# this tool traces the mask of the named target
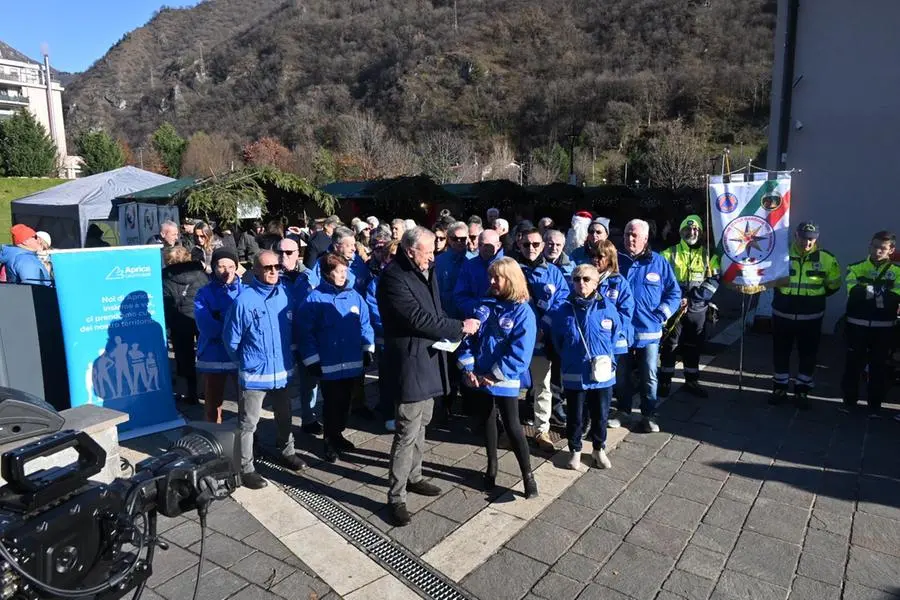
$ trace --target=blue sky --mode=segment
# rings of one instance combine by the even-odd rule
[[[165,2],[153,0],[44,0],[39,2],[26,0],[2,0],[2,17],[0,21],[0,40],[36,60],[40,60],[42,44],[48,44],[52,66],[58,70],[71,72],[84,71],[126,33],[145,24],[161,6],[179,7],[197,5],[198,1],[169,0]]]

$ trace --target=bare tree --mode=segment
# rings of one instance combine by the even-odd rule
[[[658,136],[651,138],[646,158],[648,173],[652,181],[661,186],[675,189],[693,184],[705,169],[705,157],[703,141],[696,133],[685,127],[680,119],[665,124]]]
[[[378,167],[379,157],[389,137],[386,127],[377,121],[371,113],[354,112],[343,117],[340,121],[338,129],[338,137],[339,145],[343,153],[357,168],[361,177],[365,179],[371,179],[379,176]]]
[[[440,184],[451,183],[460,183],[465,176],[466,166],[474,162],[474,151],[469,141],[465,138],[451,131],[436,131],[425,134],[418,146],[419,162],[422,171]]]
[[[491,153],[485,165],[481,168],[480,179],[485,180],[492,180],[507,179],[518,183],[522,183],[522,165],[516,162],[515,154],[507,140],[498,140],[493,142]]]
[[[203,132],[197,132],[189,138],[185,152],[182,159],[181,174],[197,177],[206,177],[227,172],[231,169],[233,163],[238,158],[232,143],[219,133],[207,134]]]

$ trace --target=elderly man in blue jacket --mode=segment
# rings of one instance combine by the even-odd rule
[[[637,430],[647,433],[660,431],[655,419],[657,404],[657,367],[660,343],[664,324],[680,308],[681,290],[670,264],[658,253],[651,251],[649,244],[649,223],[635,218],[626,225],[624,233],[624,252],[620,252],[618,259],[620,272],[627,280],[631,288],[635,303],[634,315],[632,319],[633,341],[628,353],[621,355],[618,364],[618,401],[619,415],[609,418],[609,427],[616,427],[631,420],[633,390],[630,375],[631,361],[637,361],[640,374],[641,418]]]
[[[346,285],[364,297],[371,275],[368,266],[357,254],[354,230],[344,227],[336,227],[332,235],[332,242],[329,252],[343,257],[350,264],[347,274]],[[312,268],[303,272],[297,277],[293,292],[296,303],[301,303],[312,290],[316,289],[321,282],[321,267],[320,262],[316,261]]]
[[[288,383],[294,375],[294,360],[291,348],[293,311],[292,300],[287,289],[279,280],[279,260],[277,254],[269,250],[261,252],[256,256],[253,267],[254,278],[247,288],[237,297],[228,312],[223,327],[223,342],[228,353],[238,365],[238,377],[240,386],[239,413],[240,459],[243,485],[251,489],[259,489],[267,485],[266,480],[255,471],[253,463],[253,440],[264,400],[268,397],[273,407],[277,432],[276,443],[282,454],[282,462],[293,471],[304,470],[307,465],[296,453],[292,431],[291,401],[287,389]]]
[[[467,258],[466,251],[468,236],[468,226],[463,222],[455,222],[447,228],[448,243],[446,251],[435,258],[434,271],[437,278],[442,305],[448,316],[452,318],[461,318],[455,306],[454,299],[454,291],[460,271]]]
[[[491,263],[504,256],[499,236],[495,230],[487,229],[480,234],[478,242],[478,255],[464,262],[460,270],[453,294],[455,309],[461,318],[468,318],[473,316],[475,310],[486,296],[489,286],[487,271]]]

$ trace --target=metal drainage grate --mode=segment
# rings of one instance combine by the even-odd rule
[[[280,480],[274,480],[280,488],[297,502],[315,514],[352,544],[364,552],[383,567],[403,580],[418,591],[421,596],[435,600],[469,600],[473,598],[430,566],[353,513],[328,497]],[[266,458],[257,458],[255,463],[270,472],[294,475],[293,473]]]

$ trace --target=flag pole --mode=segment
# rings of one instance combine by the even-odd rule
[[[743,389],[742,386],[743,364],[744,350],[744,344],[746,324],[746,294],[742,292],[741,295],[741,323],[739,349],[738,389],[739,395],[742,394]]]

